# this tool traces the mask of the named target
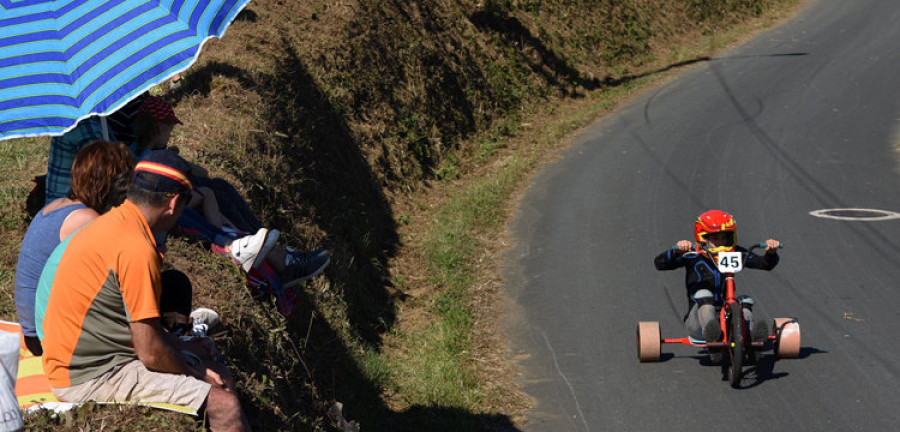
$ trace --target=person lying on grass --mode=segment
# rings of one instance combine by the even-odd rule
[[[321,273],[331,261],[327,250],[302,251],[277,245],[280,230],[263,228],[244,200],[230,184],[221,179],[210,179],[206,170],[196,164],[191,164],[196,184],[186,210],[177,225],[187,231],[197,233],[208,241],[220,246],[248,273],[265,262],[277,273],[284,288],[290,287]],[[150,96],[142,103],[134,120],[134,135],[137,140],[130,146],[139,161],[150,151],[168,149],[170,138],[175,126],[183,123],[177,117],[172,106],[162,98]]]

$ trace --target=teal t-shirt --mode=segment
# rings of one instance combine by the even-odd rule
[[[41,274],[35,296],[35,325],[37,334],[39,339],[43,340],[44,333],[42,327],[48,301],[58,265],[70,240],[80,230],[80,228],[63,240],[54,250],[51,254],[46,263]]]

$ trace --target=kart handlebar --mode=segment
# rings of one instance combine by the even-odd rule
[[[764,242],[760,242],[752,246],[748,249],[748,251],[752,251],[755,249],[761,248],[765,249],[768,245]],[[778,249],[780,249],[784,247],[784,243],[779,241],[779,245]]]
[[[760,242],[753,245],[748,249],[748,252],[761,248],[765,249],[768,245],[764,242]],[[706,250],[705,245],[694,243],[692,243],[692,250],[685,252],[686,253],[696,253],[696,249],[701,249]],[[680,250],[677,245],[673,245],[671,249],[673,251],[678,251]],[[784,248],[784,242],[779,242],[779,249]]]

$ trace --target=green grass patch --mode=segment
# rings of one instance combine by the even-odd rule
[[[426,245],[429,269],[439,290],[428,302],[428,312],[434,319],[424,328],[399,336],[408,350],[404,355],[386,360],[394,385],[409,405],[451,407],[477,412],[484,396],[471,358],[473,317],[469,302],[469,290],[477,276],[473,265],[484,234],[502,229],[506,218],[507,200],[527,172],[528,165],[513,157],[502,168],[463,190],[437,211],[435,228],[431,232]]]
[[[481,412],[489,392],[480,381],[472,337],[474,312],[471,303],[471,290],[484,275],[477,274],[476,262],[491,245],[485,244],[507,225],[510,215],[509,201],[538,164],[570,134],[612,108],[638,86],[646,85],[658,77],[649,76],[625,82],[621,86],[588,94],[590,102],[549,122],[540,128],[521,130],[518,137],[537,149],[533,154],[516,153],[505,157],[496,168],[458,192],[434,212],[434,224],[424,245],[431,281],[438,289],[427,301],[427,312],[432,318],[425,327],[402,333],[394,331],[399,344],[405,348],[400,355],[390,356],[371,351],[362,357],[363,368],[373,381],[381,382],[402,398],[405,405],[453,408],[475,413]],[[492,142],[499,148],[506,148],[514,134],[497,134],[487,130],[491,136],[474,142]],[[456,430],[462,425],[449,422],[446,430]]]

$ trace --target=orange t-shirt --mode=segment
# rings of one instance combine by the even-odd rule
[[[44,272],[54,272],[43,324],[43,366],[52,387],[63,388],[82,383],[96,377],[114,367],[137,358],[133,346],[130,323],[159,316],[159,299],[161,291],[160,272],[163,256],[157,249],[153,235],[141,211],[127,199],[122,205],[101,216],[78,232],[66,243],[59,245],[65,248],[57,266],[45,268]]]

